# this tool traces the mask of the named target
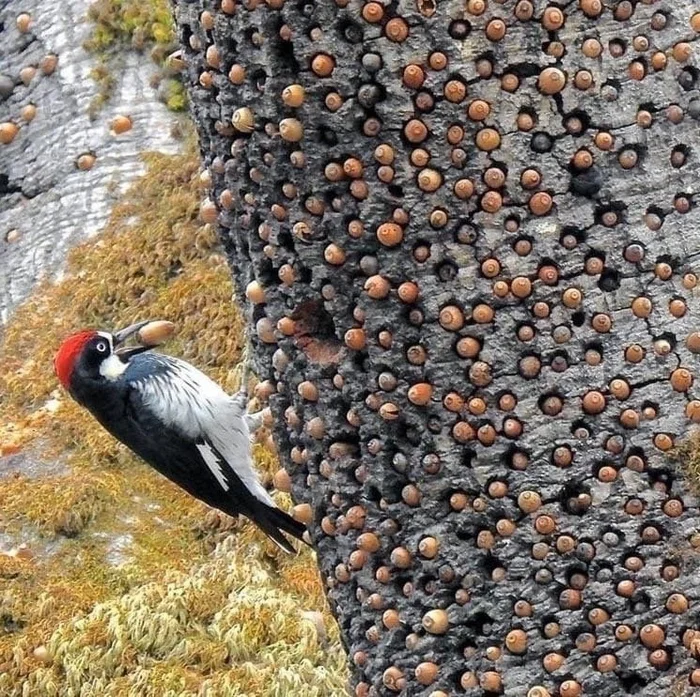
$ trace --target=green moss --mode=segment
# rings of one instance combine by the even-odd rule
[[[165,318],[177,323],[177,335],[164,350],[190,360],[231,391],[236,386],[243,339],[241,315],[231,302],[233,290],[227,265],[219,251],[213,229],[197,220],[202,192],[195,144],[190,138],[183,156],[146,155],[147,173],[119,200],[103,233],[70,253],[65,276],[55,286],[45,281],[7,324],[0,347],[0,454],[18,453],[63,463],[64,474],[49,473],[30,480],[24,476],[0,479],[0,525],[5,535],[28,544],[34,558],[22,559],[0,554],[0,695],[155,696],[217,695],[338,697],[344,694],[345,664],[337,629],[328,611],[312,552],[305,550],[296,558],[284,555],[245,519],[234,520],[197,502],[131,455],[58,388],[51,361],[64,336],[83,327],[113,328],[144,318]],[[279,466],[273,452],[258,443],[252,451],[264,480],[269,480]],[[323,631],[299,614],[299,610],[323,610]],[[33,649],[46,644],[53,659],[48,663],[38,659]],[[289,496],[274,494],[280,505],[289,507]]]
[[[120,46],[142,50],[154,44],[168,45],[174,42],[174,25],[169,0],[97,0],[90,7],[87,14],[88,20],[94,24],[94,29],[90,38],[85,41],[84,46],[86,50],[97,53],[103,53]]]
[[[169,78],[162,83],[162,87],[164,94],[165,103],[169,110],[176,112],[186,111],[187,107],[187,96],[185,88],[181,80],[174,78]]]
[[[149,50],[151,59],[159,66],[163,66],[166,56],[176,48],[175,28],[169,0],[97,0],[90,7],[87,14],[88,19],[93,25],[92,35],[83,43],[84,48],[97,56],[100,62],[91,73],[99,88],[98,95],[90,102],[89,113],[93,119],[102,107],[109,101],[115,80],[113,73],[118,69],[114,58],[119,51],[131,49],[141,51]],[[185,111],[187,104],[187,99],[183,84],[177,77],[169,77],[167,81],[165,96],[163,100],[168,108],[175,112]]]

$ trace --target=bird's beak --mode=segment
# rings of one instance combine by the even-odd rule
[[[145,320],[128,326],[118,331],[113,334],[115,348],[122,344],[152,320]],[[144,346],[137,346],[133,347],[124,347],[118,348],[115,352],[119,357],[127,359],[131,356],[149,350],[150,347]]]

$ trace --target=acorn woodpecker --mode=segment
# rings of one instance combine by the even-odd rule
[[[162,474],[200,500],[230,515],[242,514],[249,518],[286,552],[295,553],[294,549],[283,532],[302,540],[306,527],[278,508],[259,480],[250,457],[250,432],[261,426],[262,414],[246,414],[247,393],[243,390],[231,397],[208,377],[189,363],[173,357],[148,352],[152,346],[121,346],[128,338],[138,333],[148,322],[139,322],[115,333],[88,330],[71,335],[61,345],[54,359],[54,367],[59,380],[77,402],[89,410],[104,428]]]

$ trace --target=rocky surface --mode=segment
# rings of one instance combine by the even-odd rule
[[[68,249],[97,232],[105,223],[116,196],[145,169],[139,155],[144,150],[175,152],[180,147],[171,130],[177,118],[158,101],[149,81],[156,68],[146,55],[126,51],[121,55],[116,86],[107,105],[91,121],[87,109],[98,89],[89,75],[95,59],[81,47],[92,27],[84,20],[89,0],[47,3],[30,0],[11,0],[0,7],[0,122],[12,122],[20,128],[12,143],[0,145],[0,325],[6,322],[12,309],[26,297],[39,279],[61,270]],[[131,116],[133,129],[115,136],[109,126],[116,115]],[[90,170],[79,170],[77,163],[82,154],[96,157]],[[24,12],[32,18],[27,32],[20,31],[16,18]],[[30,123],[23,115],[24,107],[34,104],[37,113]],[[33,78],[26,68],[36,68]],[[51,55],[57,58],[53,71]]]

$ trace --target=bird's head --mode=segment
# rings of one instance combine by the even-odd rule
[[[125,347],[121,346],[128,338],[135,334],[150,321],[146,320],[129,326],[114,333],[94,330],[84,330],[71,335],[63,341],[54,359],[54,368],[57,376],[64,387],[68,390],[75,379],[114,380],[123,372],[130,357],[149,349],[149,346],[141,346]]]

